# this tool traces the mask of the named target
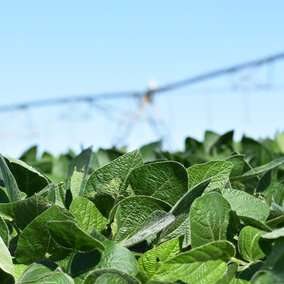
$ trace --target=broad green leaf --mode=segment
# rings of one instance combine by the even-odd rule
[[[93,269],[100,261],[101,257],[101,253],[96,249],[85,252],[76,252],[72,260],[71,269],[71,273],[72,277],[75,277],[84,273],[86,273],[90,270],[94,270]]]
[[[143,159],[141,154],[139,150],[135,150],[124,155],[114,160],[105,166],[95,171],[89,178],[86,184],[85,188],[86,192],[90,192],[98,190],[103,184],[108,183],[113,179],[118,178],[121,180],[120,191],[121,195],[125,194],[125,184],[128,177],[131,171],[135,168],[143,165]]]
[[[183,237],[182,248],[184,248],[191,244],[190,227],[189,214],[182,214],[178,216],[177,216],[175,221],[162,231],[159,238],[159,242],[163,242],[168,241],[176,237],[180,237],[181,236]]]
[[[78,223],[78,224],[85,232],[90,233],[95,229],[100,232],[104,230],[108,222],[108,221],[100,212],[96,207],[93,202],[92,202],[86,198],[80,197],[76,197],[72,202],[69,210],[72,215],[73,215]]]
[[[6,189],[8,193],[9,198],[11,202],[15,202],[20,200],[20,193],[18,185],[16,180],[9,168],[3,156],[0,153],[0,168],[4,182]]]
[[[257,219],[245,216],[238,216],[240,221],[241,221],[241,224],[245,226],[251,226],[263,231],[270,232],[273,230],[262,221],[257,220]]]
[[[47,283],[47,284],[51,283],[70,284],[74,284],[74,282],[72,278],[66,274],[61,272],[58,270],[54,270],[40,263],[33,263],[27,268],[19,279],[18,278],[17,284],[33,283],[34,284]]]
[[[191,206],[190,215],[191,242],[192,248],[197,247],[213,241],[222,240],[227,240],[227,231],[229,223],[230,215],[231,208],[229,203],[219,193],[215,192],[211,192],[196,199]]]
[[[212,156],[220,158],[225,157],[229,155],[234,151],[233,148],[233,136],[234,132],[233,131],[229,131],[224,134],[218,137],[211,146],[210,151],[209,149],[209,154]]]
[[[203,145],[205,152],[207,155],[211,153],[210,152],[213,146],[217,141],[219,139],[220,135],[212,131],[207,130],[204,134],[204,138]]]
[[[236,211],[236,214],[239,216],[249,217],[255,219],[259,221],[265,221],[269,215],[270,209],[270,207],[266,204],[261,201],[257,198],[245,192],[238,190],[233,189],[229,189],[225,188],[222,192],[223,197],[230,203],[232,210]]]
[[[35,162],[36,161],[37,153],[37,146],[35,145],[33,146],[28,149],[20,156],[19,160],[21,160],[27,163],[31,162]]]
[[[16,281],[20,278],[23,273],[28,267],[27,265],[21,264],[14,264],[14,277]]]
[[[15,221],[17,225],[20,229],[23,229],[38,216],[43,212],[52,206],[52,204],[48,202],[42,197],[36,194],[33,195],[33,196],[24,200],[20,203],[18,205],[16,208],[15,213]]]
[[[263,262],[258,260],[251,262],[246,266],[240,267],[239,265],[239,271],[237,274],[235,279],[229,284],[247,284],[251,283],[251,279],[258,270],[259,272],[259,270],[263,264]]]
[[[272,219],[268,219],[270,220],[266,221],[266,225],[267,225],[271,228],[275,228],[279,225],[284,223],[284,215],[282,215],[277,217],[276,217]]]
[[[281,272],[283,275],[284,278],[283,264],[284,266],[284,237],[281,237],[277,239],[276,238],[275,242],[274,246],[273,246],[271,251],[263,266],[262,265],[262,269],[268,270],[272,270],[278,273]]]
[[[243,137],[241,143],[241,152],[245,154],[246,157],[250,164],[254,167],[265,164],[272,160],[272,155],[268,148],[262,143],[251,138],[247,137]]]
[[[78,196],[82,196],[83,194],[83,192],[81,192],[81,185],[83,180],[84,174],[85,173],[79,172],[75,170],[72,175],[70,184],[70,188],[72,195],[73,199],[74,198]]]
[[[263,258],[265,254],[262,250],[259,244],[260,237],[266,233],[265,231],[262,231],[250,226],[245,226],[241,231],[239,237],[238,244],[238,248],[241,255],[245,260],[250,261]]]
[[[6,219],[11,221],[15,219],[15,212],[18,205],[24,201],[22,200],[20,200],[16,202],[6,203],[0,203],[0,216]]]
[[[12,259],[9,251],[3,240],[0,235],[0,270],[4,271],[4,272],[9,274],[13,276],[14,276],[14,269]]]
[[[94,249],[99,249],[103,250],[104,248],[103,244],[98,240],[94,238],[86,233],[81,229],[79,227],[74,221],[68,220],[60,220],[58,221],[49,221],[47,224],[48,231],[51,236],[57,243],[63,247],[81,251],[88,251]]]
[[[34,193],[38,192],[48,185],[49,182],[47,178],[33,168],[22,161],[15,159],[11,158],[7,158],[6,160],[7,164],[16,180],[19,190],[26,193],[28,197],[32,196]]]
[[[9,236],[9,230],[7,225],[4,219],[0,216],[0,236],[5,244],[7,246],[8,246]]]
[[[47,225],[48,221],[61,220],[70,220],[71,218],[62,213],[59,207],[55,205],[53,205],[33,220],[29,225],[25,227],[19,238],[17,248],[15,253],[17,261],[21,263],[28,264],[40,260],[48,259],[51,260],[57,260],[66,257],[71,251],[63,248],[54,242],[51,238],[48,232]]]
[[[196,185],[192,188],[185,194],[180,198],[172,208],[170,212],[171,213],[176,216],[180,215],[181,214],[185,214],[189,212],[190,208],[191,205],[196,198],[202,195],[202,194],[208,185],[210,183],[211,179],[208,179]]]
[[[109,182],[102,185],[97,191],[93,193],[88,195],[87,197],[94,202],[96,206],[103,215],[108,218],[111,211],[117,202],[121,199],[120,194],[120,189],[121,181],[119,178],[115,178]]]
[[[100,284],[106,284],[110,283],[121,284],[138,284],[142,283],[139,280],[132,276],[124,272],[114,269],[97,269],[99,270],[92,271],[87,275],[84,281],[84,284],[95,284],[93,283]]]
[[[266,173],[266,172],[275,168],[279,166],[284,163],[284,156],[279,158],[278,158],[261,166],[254,168],[246,172],[240,176],[232,177],[232,180],[244,180],[250,178]]]
[[[161,264],[161,266],[152,278],[153,280],[175,281],[180,280],[186,283],[207,284],[214,283],[223,276],[226,271],[227,263],[235,254],[235,248],[229,241],[215,241],[180,254]]]
[[[231,282],[234,278],[236,274],[238,268],[238,264],[236,263],[230,263],[227,265],[227,269],[226,271],[222,277],[223,278],[221,278],[214,283],[216,284],[226,284],[231,283]]]
[[[272,272],[272,271],[265,270],[261,270],[256,273],[251,282],[253,284],[283,284],[283,279],[284,275],[278,275]]]
[[[151,143],[142,146],[140,149],[140,151],[143,157],[143,159],[145,163],[149,162],[154,161],[157,159],[157,155],[156,152],[161,152],[162,142],[163,141],[159,141]]]
[[[45,262],[47,263],[34,263],[28,266],[23,273],[19,279],[17,283],[27,283],[31,282],[38,281],[41,279],[50,275],[52,275],[53,271],[57,268],[57,265],[50,262]]]
[[[274,169],[269,171],[265,174],[264,175],[259,182],[256,189],[256,192],[261,193],[264,197],[267,203],[271,205],[273,201],[274,202],[280,206],[284,206],[284,184],[278,181],[277,170],[277,168]]]
[[[173,239],[163,243],[160,245],[146,252],[138,259],[138,263],[140,271],[144,272],[149,279],[153,276],[160,266],[161,266],[160,261],[164,262],[173,257],[178,253],[180,252],[180,243],[179,238],[175,238]]]
[[[208,192],[212,190],[222,190],[227,183],[233,167],[232,163],[225,161],[211,161],[204,164],[195,165],[187,169],[188,173],[189,183],[189,189],[200,183],[211,178],[211,181],[207,188],[205,192]]]
[[[284,237],[284,227],[278,229],[276,229],[271,232],[267,233],[263,235],[262,234],[262,238],[269,239],[277,239],[283,237]]]
[[[141,225],[147,218],[150,214],[157,210],[165,211],[169,211],[170,207],[169,205],[161,200],[152,197],[146,196],[135,196],[131,197],[128,197],[119,202],[113,210],[111,214],[111,220],[114,214],[114,223],[112,223],[113,240],[117,242],[121,242],[133,236],[139,229]]]
[[[121,243],[121,245],[126,246],[131,246],[140,242],[144,240],[148,237],[159,232],[169,225],[174,222],[175,218],[172,214],[157,210],[150,214],[144,221],[133,236],[126,240]]]
[[[145,165],[140,167],[133,170],[129,176],[128,181],[135,195],[145,195],[154,197],[162,200],[172,205],[172,206],[187,192],[188,188],[188,178],[186,170],[180,163],[169,161],[163,162],[157,162]]]
[[[281,284],[283,283],[284,275],[284,269],[283,271],[284,263],[284,237],[282,237],[278,239],[277,238],[271,252],[263,265],[258,273],[255,274],[251,282],[251,283],[260,284],[258,283],[264,284],[269,283],[267,284],[274,283]]]
[[[96,170],[108,164],[112,161],[118,158],[123,155],[123,153],[115,149],[104,149],[100,148],[96,153],[93,153],[93,157],[91,162],[92,164],[93,169]]]
[[[7,189],[4,187],[0,186],[0,204],[3,203],[7,203],[11,202],[9,200]]]
[[[138,270],[138,265],[137,261],[135,257],[132,253],[131,251],[124,247],[111,241],[104,241],[103,244],[105,249],[102,253],[101,259],[99,263],[96,267],[96,269],[115,269],[131,275],[134,276],[137,274]]]
[[[90,147],[84,150],[71,161],[68,168],[68,172],[67,176],[70,177],[72,176],[74,170],[78,171],[79,172],[84,172],[84,176],[86,176],[92,156],[92,147]]]
[[[245,161],[245,156],[236,153],[229,157],[224,160],[230,162],[234,165],[233,166],[230,176],[230,177],[237,176],[241,175],[242,174],[245,167],[246,162]]]

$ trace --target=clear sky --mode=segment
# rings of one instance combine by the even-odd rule
[[[160,85],[208,71],[284,51],[284,0],[256,1],[192,1],[188,0],[180,1],[115,1],[16,0],[0,2],[0,105],[41,99],[106,92],[145,89],[150,78],[154,78]],[[155,110],[163,120],[157,120],[165,126],[159,132],[167,134],[170,147],[174,149],[182,147],[184,138],[188,135],[201,139],[206,128],[220,132],[235,129],[238,140],[243,133],[253,137],[273,136],[276,130],[283,131],[284,81],[284,60],[273,65],[214,80],[155,97]],[[123,135],[123,123],[113,119],[114,110],[109,107],[109,113],[102,115],[96,107],[71,105],[54,108],[45,108],[17,113],[0,113],[0,152],[9,155],[18,155],[26,148],[35,143],[39,144],[41,150],[48,150],[57,153],[71,147],[78,150],[81,144],[85,146],[111,146],[118,134]],[[120,141],[133,148],[158,138],[147,123],[140,121],[131,132]],[[108,103],[125,110],[135,107],[135,101],[120,100]],[[265,83],[273,86],[268,91],[254,87]],[[249,76],[254,77],[248,82],[244,82]],[[232,87],[236,85],[241,86],[237,91]],[[154,113],[149,108],[148,113]]]

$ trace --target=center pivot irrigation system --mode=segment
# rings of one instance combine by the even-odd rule
[[[178,81],[174,82],[158,87],[151,83],[148,89],[140,91],[134,91],[116,92],[95,94],[71,96],[60,98],[44,99],[27,102],[16,104],[6,105],[0,106],[0,113],[5,113],[17,111],[23,111],[34,108],[53,106],[68,104],[86,103],[95,107],[99,111],[101,111],[105,114],[109,115],[111,110],[107,104],[101,104],[107,100],[124,99],[131,98],[138,101],[134,110],[125,112],[121,115],[118,122],[119,126],[119,135],[116,135],[114,144],[119,144],[124,142],[129,135],[135,124],[140,118],[145,118],[156,133],[159,135],[159,127],[163,127],[157,118],[157,115],[153,108],[146,116],[145,113],[146,106],[153,106],[153,97],[159,95],[198,83],[199,83],[222,76],[231,75],[238,72],[255,68],[265,65],[270,65],[281,59],[284,59],[284,52],[280,53],[258,59],[211,71]]]

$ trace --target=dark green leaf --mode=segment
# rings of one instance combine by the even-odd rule
[[[51,236],[57,243],[63,247],[81,251],[88,251],[96,248],[97,249],[103,250],[104,248],[103,244],[98,240],[97,240],[80,229],[78,225],[73,221],[69,220],[65,220],[53,221],[52,220],[47,223],[47,227],[49,232]]]
[[[134,169],[129,176],[128,181],[135,195],[145,195],[154,197],[162,200],[172,205],[172,206],[187,192],[188,188],[188,178],[186,170],[182,165],[176,162],[167,161],[165,162],[159,162],[148,164],[138,168]]]
[[[191,206],[190,215],[191,242],[192,247],[197,247],[213,241],[222,240],[227,240],[227,231],[229,223],[231,209],[229,203],[218,192],[212,192],[196,199]]]

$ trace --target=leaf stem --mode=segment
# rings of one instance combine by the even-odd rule
[[[10,223],[17,233],[19,236],[21,233],[21,231],[16,224],[15,221],[11,221],[11,223]]]
[[[69,258],[68,265],[67,263],[67,268],[66,269],[68,274],[71,275],[71,268],[72,262],[76,253],[76,250],[73,250]]]
[[[246,266],[250,264],[251,263],[246,262],[236,258],[232,257],[230,260],[239,264]]]

